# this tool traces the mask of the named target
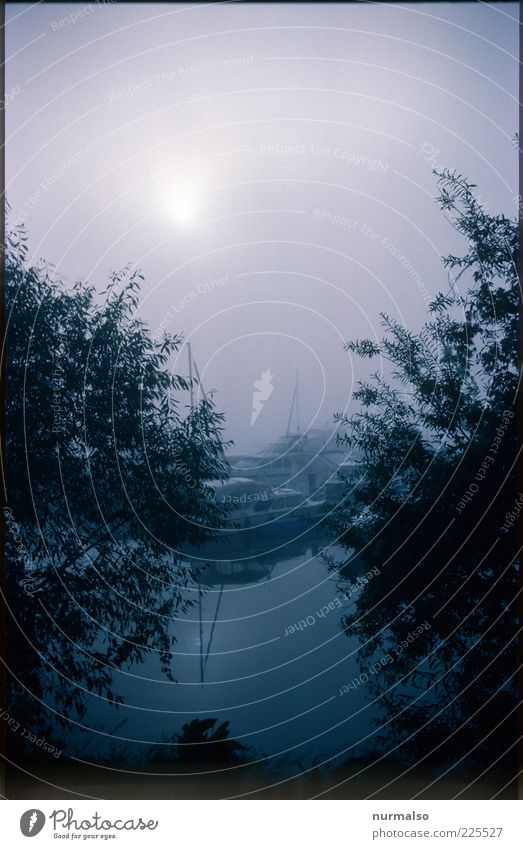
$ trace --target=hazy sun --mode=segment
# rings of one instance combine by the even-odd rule
[[[178,188],[174,187],[166,200],[166,204],[167,210],[172,220],[179,224],[189,224],[195,221],[198,215],[200,205],[198,196],[196,192],[189,188]]]

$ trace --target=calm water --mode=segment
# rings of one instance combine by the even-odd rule
[[[155,743],[166,739],[191,719],[213,717],[230,723],[231,736],[252,748],[254,757],[269,757],[271,766],[283,759],[287,764],[297,760],[306,765],[342,753],[373,730],[373,710],[363,686],[341,697],[337,690],[360,673],[355,662],[356,641],[345,636],[339,628],[342,615],[353,610],[353,601],[342,598],[320,555],[325,542],[317,539],[287,546],[269,556],[249,559],[250,568],[266,575],[248,583],[226,583],[206,587],[199,604],[199,592],[194,593],[196,603],[189,613],[172,624],[178,640],[173,664],[177,683],[166,682],[155,658],[125,674],[118,674],[114,688],[124,696],[126,705],[117,712],[102,710],[97,702],[89,714],[93,727],[112,726],[122,719],[128,720],[115,736]]]

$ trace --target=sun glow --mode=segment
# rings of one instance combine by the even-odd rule
[[[199,197],[196,191],[189,187],[173,187],[166,199],[165,205],[170,217],[175,223],[183,225],[191,224],[197,219],[201,205]]]

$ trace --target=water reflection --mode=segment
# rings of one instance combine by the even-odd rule
[[[249,746],[254,758],[261,757],[271,763],[299,759],[305,764],[346,751],[371,729],[372,715],[363,687],[342,698],[338,690],[359,673],[355,662],[356,640],[348,639],[340,629],[341,616],[351,611],[355,599],[341,599],[334,576],[327,570],[321,553],[330,546],[329,539],[314,531],[281,550],[251,552],[248,559],[223,558],[219,563],[200,564],[200,587],[193,590],[195,603],[188,613],[172,623],[177,642],[173,659],[176,682],[166,682],[156,656],[132,670],[133,677],[118,675],[116,686],[124,695],[126,704],[119,711],[126,719],[125,736],[155,744],[170,737],[191,719],[213,717],[229,721],[231,736]]]
[[[283,561],[307,556],[316,557],[324,548],[329,538],[319,530],[314,530],[303,533],[302,537],[267,551],[267,546],[260,543],[249,547],[247,556],[246,550],[232,545],[226,546],[219,551],[221,558],[189,560],[196,571],[199,582],[204,586],[210,586],[224,584],[248,585],[269,579],[276,565]]]

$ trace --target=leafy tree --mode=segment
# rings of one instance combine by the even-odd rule
[[[26,235],[19,228],[8,236],[5,254],[7,306],[6,359],[7,363],[5,509],[7,540],[9,627],[8,654],[13,712],[22,716],[25,704],[44,726],[51,716],[45,704],[61,718],[82,717],[90,693],[117,703],[112,681],[115,670],[143,660],[147,653],[157,653],[166,675],[172,676],[172,616],[188,608],[193,574],[176,556],[179,545],[204,542],[222,522],[224,508],[211,499],[206,480],[225,477],[221,430],[223,418],[206,399],[187,412],[182,406],[188,379],[170,372],[169,359],[181,344],[181,336],[165,335],[157,341],[137,314],[141,275],[128,269],[112,276],[102,297],[83,281],[66,290],[45,264],[28,265]]]
[[[336,512],[334,525],[348,554],[331,565],[339,570],[341,589],[352,579],[357,558],[365,570],[378,566],[379,574],[366,582],[352,613],[342,621],[346,633],[360,638],[359,663],[384,717],[378,723],[387,746],[411,758],[428,758],[447,764],[465,759],[493,763],[514,748],[517,740],[515,674],[517,666],[518,619],[515,602],[518,582],[514,513],[517,495],[514,463],[517,454],[515,401],[518,384],[517,355],[517,319],[519,303],[517,223],[501,215],[490,215],[474,196],[475,186],[453,171],[436,172],[440,189],[439,204],[468,245],[465,255],[444,257],[450,280],[449,292],[439,294],[430,306],[430,316],[418,334],[382,313],[383,339],[380,345],[368,340],[350,342],[346,349],[363,358],[380,357],[384,368],[359,384],[355,396],[361,406],[353,416],[341,417],[343,440],[360,449],[362,456],[359,477]],[[429,628],[412,634],[426,621]]]

